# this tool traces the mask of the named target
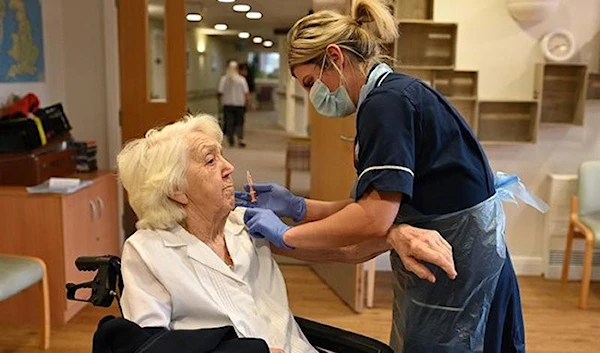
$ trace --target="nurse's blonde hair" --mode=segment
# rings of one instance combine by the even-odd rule
[[[128,202],[139,219],[136,223],[136,229],[167,229],[182,223],[188,217],[180,204],[172,200],[169,196],[176,191],[186,192],[188,187],[185,176],[188,165],[188,153],[191,146],[191,139],[187,138],[192,132],[201,132],[213,139],[220,144],[224,135],[217,121],[212,115],[200,114],[195,116],[189,115],[178,121],[160,128],[150,129],[143,138],[138,138],[127,143],[117,157],[118,172],[120,181],[127,192]]]
[[[384,59],[383,50],[383,44],[393,42],[398,36],[398,28],[397,23],[386,0],[352,0],[350,16],[329,10],[323,10],[307,16],[299,20],[291,29],[288,34],[288,62],[291,71],[298,65],[310,63],[319,65],[323,62],[327,46],[331,44],[336,44],[347,52],[354,61],[369,66]]]

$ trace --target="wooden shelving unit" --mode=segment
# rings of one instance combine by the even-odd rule
[[[535,143],[537,139],[537,132],[539,123],[540,111],[538,101],[479,101],[478,114],[477,131],[479,140],[485,144],[506,144]]]
[[[399,25],[400,33],[400,39],[396,42],[395,49],[395,57],[400,69],[419,69],[442,70],[449,70],[453,69],[455,64],[457,31],[457,24],[453,23],[438,23],[426,20],[402,20]]]
[[[600,73],[589,73],[588,76],[588,82],[586,99],[589,100],[600,100]]]
[[[433,84],[434,88],[447,97],[458,98],[476,99],[478,90],[478,75],[477,71],[464,71],[449,70],[445,71],[435,71],[433,77]]]
[[[395,70],[399,72],[403,73],[409,76],[417,78],[421,80],[432,87],[433,83],[435,71],[426,69],[412,69],[401,67],[396,67]]]
[[[476,98],[468,98],[452,97],[448,97],[448,99],[453,106],[457,109],[462,116],[467,122],[473,131],[477,134],[478,128],[478,102]]]
[[[559,123],[566,124],[583,125],[585,104],[587,87],[587,66],[583,65],[555,64],[543,63],[545,64],[536,64],[534,98],[540,102],[541,106],[541,123]]]
[[[434,4],[434,0],[395,0],[393,5],[394,7],[394,16],[399,19],[409,19],[432,20],[433,18]]]

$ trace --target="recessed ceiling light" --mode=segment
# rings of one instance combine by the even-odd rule
[[[198,22],[202,20],[202,16],[200,14],[196,13],[188,13],[186,16],[186,20],[192,22]]]
[[[261,12],[253,11],[246,13],[246,17],[249,19],[259,19],[263,16]]]
[[[268,40],[263,42],[263,46],[268,47],[272,47],[274,43],[272,41]]]
[[[236,0],[218,0],[219,2],[226,3],[231,3],[235,1]]]
[[[233,5],[232,9],[236,12],[246,12],[250,11],[251,7],[249,5],[245,4],[235,4],[237,5]]]
[[[262,43],[263,39],[262,37],[256,36],[257,37],[253,37],[252,41],[254,41],[252,42],[258,44]]]
[[[221,31],[227,30],[228,26],[225,24],[215,24],[214,27],[214,29]]]
[[[238,32],[238,37],[242,39],[246,39],[250,37],[250,33],[246,32],[240,32],[239,34]]]

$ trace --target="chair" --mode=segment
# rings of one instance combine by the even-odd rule
[[[286,172],[285,179],[285,187],[290,190],[291,178],[291,174],[292,170],[299,171],[310,171],[310,160],[311,152],[310,137],[289,137],[287,143],[285,168]]]
[[[46,265],[40,258],[0,254],[0,301],[7,299],[36,284],[39,285],[41,311],[40,312],[40,340],[39,344],[40,348],[45,350],[49,348],[50,342],[50,321],[49,292]]]
[[[81,257],[76,260],[76,267],[81,271],[98,271],[93,281],[77,284],[70,283],[66,284],[68,300],[73,300],[89,302],[95,306],[110,307],[114,298],[118,298],[123,289],[120,267],[120,257],[107,255],[99,257]],[[299,317],[295,317],[298,324],[310,343],[322,353],[394,353],[388,345],[374,339],[354,333]],[[86,299],[76,298],[76,292],[81,288],[91,288],[91,296]]]
[[[600,161],[589,161],[581,164],[579,171],[579,180],[578,195],[572,196],[570,211],[570,222],[567,237],[565,254],[563,264],[561,281],[565,283],[568,279],[570,259],[571,257],[573,240],[576,238],[583,238],[585,242],[585,254],[583,266],[583,273],[580,296],[579,307],[584,310],[587,305],[592,267],[592,258],[594,247],[600,246]]]

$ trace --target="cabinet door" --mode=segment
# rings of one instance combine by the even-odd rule
[[[96,204],[97,208],[97,215],[93,223],[93,232],[92,245],[89,249],[91,255],[115,255],[120,256],[121,248],[119,239],[118,218],[118,206],[117,185],[116,178],[111,175],[107,175],[100,179],[90,193],[90,201]]]
[[[319,200],[339,200],[349,198],[356,176],[354,165],[354,152],[355,120],[354,116],[341,119],[327,118],[319,115],[311,105],[309,105],[309,115],[311,126],[311,182],[310,197]],[[329,264],[311,264],[313,269],[330,287],[343,300],[356,312],[362,312],[364,304],[364,273],[362,264],[356,265],[352,264],[333,263]]]

